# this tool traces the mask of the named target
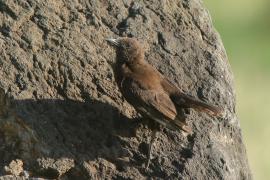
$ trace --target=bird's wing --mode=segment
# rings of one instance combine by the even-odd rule
[[[131,92],[130,90],[131,96],[135,96],[134,97],[139,104],[142,106],[146,105],[148,110],[149,108],[153,109],[150,111],[156,111],[155,113],[159,112],[161,116],[163,115],[167,117],[169,119],[174,119],[177,113],[175,107],[173,103],[170,99],[168,95],[161,91],[154,89],[144,89],[139,86],[137,82],[133,82],[132,85]]]
[[[222,113],[222,109],[213,105],[206,103],[202,101],[184,93],[172,83],[168,80],[169,79],[164,78],[161,83],[163,88],[170,96],[173,102],[179,106],[183,108],[193,108],[196,110],[204,112],[214,116],[220,116]]]
[[[163,91],[162,87],[154,89],[146,89],[142,88],[140,84],[138,82],[134,81],[132,83],[132,87],[130,90],[130,96],[134,97],[134,101],[136,101],[135,106],[135,108],[139,110],[142,113],[146,114],[147,116],[170,129],[174,130],[178,130],[179,128],[189,133],[191,133],[191,129],[186,125],[185,119],[178,118],[177,115],[177,111],[174,104],[171,100],[167,93]]]

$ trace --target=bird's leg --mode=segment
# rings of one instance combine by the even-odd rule
[[[149,145],[148,153],[146,167],[145,165],[146,169],[148,169],[151,159],[152,150],[152,146],[157,138],[157,134],[158,130],[155,128],[156,129],[152,130],[151,135],[151,137]]]

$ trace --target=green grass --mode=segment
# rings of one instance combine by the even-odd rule
[[[269,139],[270,135],[270,52],[270,13],[269,9],[270,5],[270,1],[266,0],[260,0],[256,1],[250,0],[240,0],[236,1],[232,0],[220,1],[205,0],[204,2],[208,8],[212,17],[215,26],[221,36],[231,64],[234,72],[237,97],[237,110],[243,132],[244,139],[247,149],[250,166],[255,179],[262,180],[270,179],[270,143]]]

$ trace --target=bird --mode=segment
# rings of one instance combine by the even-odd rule
[[[206,102],[200,100],[185,93],[167,78],[145,60],[145,53],[143,47],[136,38],[122,37],[117,38],[109,38],[105,40],[116,49],[116,61],[113,68],[116,82],[123,96],[135,109],[142,117],[149,118],[152,125],[150,126],[152,131],[148,148],[147,160],[145,164],[145,168],[148,169],[151,161],[152,147],[157,137],[157,133],[161,126],[177,132],[181,130],[190,135],[193,131],[186,121],[185,110],[191,108],[198,111],[207,113],[212,116],[219,116],[223,113],[221,108]]]

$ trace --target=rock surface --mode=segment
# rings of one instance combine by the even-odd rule
[[[9,165],[13,160],[20,159],[23,164],[23,169],[30,177],[70,179],[143,179],[150,177],[159,179],[252,179],[241,135],[241,131],[235,111],[235,94],[233,86],[233,77],[222,42],[214,29],[208,12],[199,0],[163,0],[159,1],[103,0],[58,0],[28,0],[24,1],[4,0],[0,2],[0,145],[0,171],[1,179],[12,176],[7,174],[4,167]],[[133,108],[124,100],[115,83],[112,68],[115,56],[114,50],[104,41],[105,37],[132,36],[137,38],[144,44],[148,61],[184,91],[194,96],[224,108],[226,117],[215,119],[204,114],[193,111],[188,115],[188,123],[192,126],[194,133],[186,138],[181,132],[172,132],[168,130],[161,132],[153,150],[154,156],[148,172],[143,167],[146,158],[148,138],[150,132],[145,125],[138,123],[140,118]],[[25,178],[22,173],[21,178]]]
[[[12,162],[8,165],[10,166],[5,166],[4,169],[7,174],[12,174],[16,176],[18,176],[23,173],[23,162],[21,160],[17,159],[17,160],[10,161]]]

